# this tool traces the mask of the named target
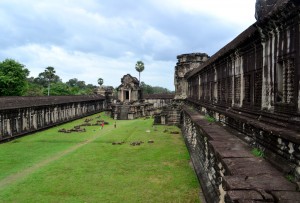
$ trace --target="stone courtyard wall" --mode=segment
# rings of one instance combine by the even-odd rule
[[[60,124],[76,119],[92,114],[103,111],[106,107],[105,97],[97,95],[93,96],[61,96],[39,97],[0,97],[0,141],[7,141],[16,137]]]

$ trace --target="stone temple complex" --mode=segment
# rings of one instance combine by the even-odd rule
[[[45,97],[34,98],[28,97],[6,97],[0,98],[0,141],[6,141],[22,135],[105,110],[110,111],[114,119],[133,119],[143,116],[153,116],[155,124],[176,125],[180,127],[205,198],[208,203],[224,202],[229,203],[271,202],[290,203],[300,202],[300,18],[300,0],[257,0],[255,14],[257,21],[249,27],[211,57],[204,53],[179,54],[174,75],[175,95],[142,95],[137,79],[128,74],[121,79],[121,85],[117,88],[118,98],[113,99],[109,92],[91,96]],[[263,157],[257,157],[251,153],[252,148],[260,151]]]

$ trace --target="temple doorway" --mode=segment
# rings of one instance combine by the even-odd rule
[[[125,91],[125,100],[129,100],[129,91]]]

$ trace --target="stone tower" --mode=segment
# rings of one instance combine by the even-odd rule
[[[188,85],[186,79],[184,78],[185,74],[194,69],[197,68],[209,58],[209,56],[205,53],[193,53],[189,54],[185,54],[179,55],[177,57],[178,61],[175,67],[174,83],[175,87],[175,99],[185,99],[187,96]]]

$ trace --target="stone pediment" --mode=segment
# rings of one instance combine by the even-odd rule
[[[139,87],[139,82],[137,78],[132,76],[129,74],[126,75],[125,74],[121,80],[121,85],[117,88],[120,89],[118,88],[134,89],[138,89]]]

